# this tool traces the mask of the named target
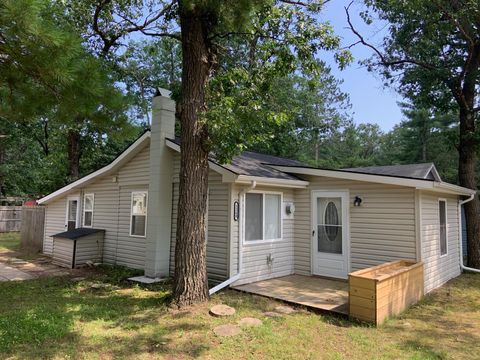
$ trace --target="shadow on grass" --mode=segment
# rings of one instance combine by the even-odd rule
[[[169,336],[172,332],[188,332],[205,330],[205,325],[186,318],[173,322],[169,316],[168,309],[170,294],[168,285],[143,287],[121,280],[121,276],[113,275],[107,269],[106,274],[74,283],[69,277],[41,279],[18,282],[0,282],[0,358],[11,356],[31,359],[48,358],[70,355],[75,358],[78,350],[89,352],[99,355],[106,352],[115,357],[134,357],[140,353],[171,351]],[[175,349],[179,356],[200,354],[208,348],[203,344],[187,343],[180,350]]]

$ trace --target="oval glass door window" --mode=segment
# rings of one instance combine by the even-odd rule
[[[330,241],[335,241],[337,237],[339,231],[338,224],[339,226],[338,217],[338,211],[336,206],[333,202],[329,202],[326,207],[325,214],[325,230],[327,237]],[[329,225],[333,225],[334,226],[329,226]]]

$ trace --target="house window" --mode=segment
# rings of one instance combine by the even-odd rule
[[[94,200],[94,194],[85,194],[84,197],[83,218],[83,226],[86,227],[92,227],[93,225],[93,220]]]
[[[446,200],[439,200],[439,222],[440,230],[439,228],[440,236],[439,235],[440,243],[440,252],[441,256],[442,256],[446,255],[448,250],[447,247],[448,247],[447,242],[447,227]]]
[[[282,198],[281,194],[275,193],[247,193],[245,197],[245,241],[264,241],[281,239],[281,208]]]
[[[147,191],[140,191],[138,192],[132,192],[131,205],[131,216],[130,235],[132,236],[145,237],[146,232],[147,212]]]

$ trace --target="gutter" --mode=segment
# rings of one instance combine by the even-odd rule
[[[460,200],[458,204],[459,204],[458,211],[459,233],[460,251],[460,265],[462,270],[469,271],[477,273],[480,273],[480,269],[473,268],[465,266],[463,262],[463,252],[462,233],[462,229],[461,210],[461,206],[473,200],[475,196],[475,194],[471,194],[469,198],[465,200]]]
[[[238,237],[238,259],[237,264],[238,262],[237,268],[238,266],[237,274],[233,276],[221,283],[217,285],[209,290],[209,294],[210,296],[240,279],[241,274],[243,261],[243,249],[242,245],[243,233],[243,226],[239,222]],[[241,205],[241,209],[240,213],[239,220],[240,221],[243,221],[244,211],[242,211],[244,207],[244,201],[242,201],[243,195],[248,192],[254,189],[257,185],[256,181],[252,181],[249,187],[241,190],[239,194],[239,200]]]

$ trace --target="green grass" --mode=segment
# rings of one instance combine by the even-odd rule
[[[169,285],[161,285],[142,287],[121,280],[134,273],[129,270],[105,267],[97,274],[79,282],[73,282],[67,278],[38,279],[29,281],[0,283],[0,358],[140,359],[175,359],[180,358],[241,359],[465,359],[480,358],[478,347],[480,340],[480,275],[465,274],[434,293],[399,317],[389,320],[379,328],[353,322],[341,318],[302,311],[279,319],[264,318],[261,313],[279,304],[269,299],[231,291],[222,292],[212,298],[209,304],[203,304],[184,311],[169,310]],[[243,330],[240,336],[232,338],[216,338],[211,331],[216,325],[235,322],[246,316],[260,317],[263,321],[262,327]],[[208,307],[214,303],[225,303],[235,307],[237,312],[233,319],[214,318],[208,315]]]
[[[19,233],[15,232],[11,233],[0,233],[0,252],[9,251],[15,251],[19,250],[20,244],[20,237]]]

